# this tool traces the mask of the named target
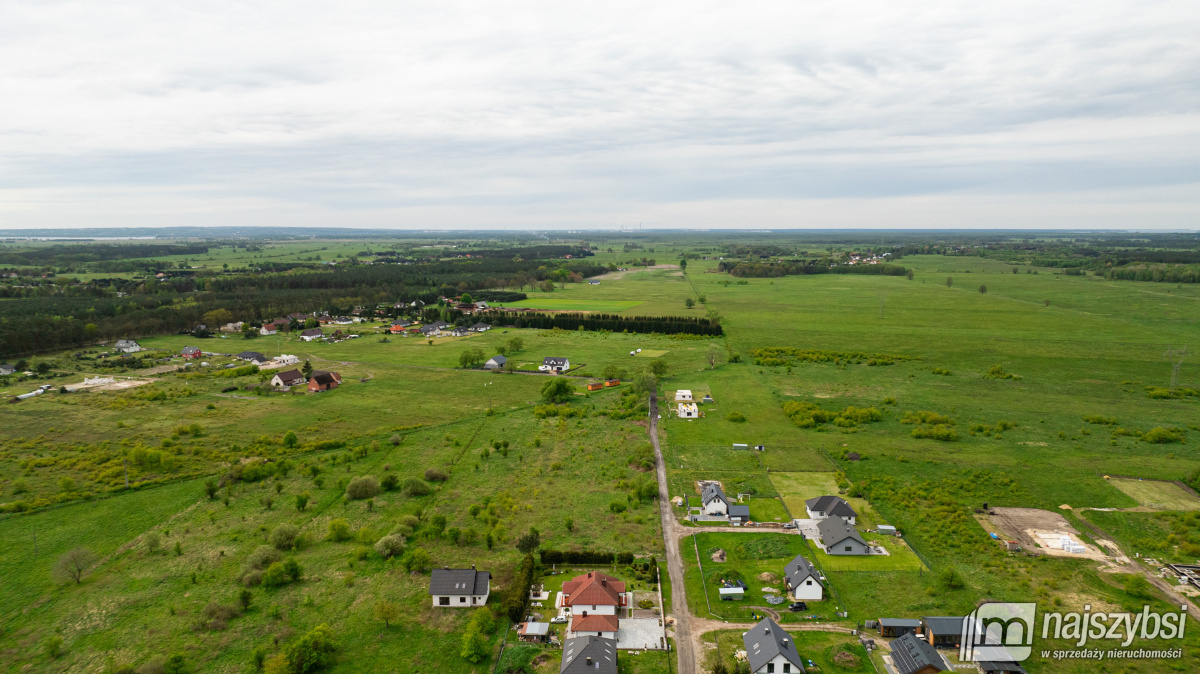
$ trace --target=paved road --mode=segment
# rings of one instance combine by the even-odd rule
[[[675,619],[675,643],[679,674],[694,674],[698,672],[692,635],[685,586],[683,561],[680,555],[678,538],[674,533],[675,529],[669,496],[666,470],[657,432],[658,409],[656,393],[650,394],[649,417],[649,435],[655,451],[657,476],[659,489],[659,503],[669,576],[671,583],[672,612]]]

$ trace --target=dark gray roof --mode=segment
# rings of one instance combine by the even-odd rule
[[[728,509],[728,513],[731,518],[738,517],[749,519],[749,505],[729,505]]]
[[[116,342],[116,348],[126,348],[134,346],[139,346],[135,340],[127,340],[123,339]]]
[[[1027,671],[1019,663],[1010,661],[979,661],[976,665],[985,672],[1012,672],[1016,674],[1027,674]]]
[[[932,665],[939,671],[948,671],[945,662],[932,645],[925,641],[916,637],[912,633],[908,633],[890,643],[892,658],[897,674],[912,674]]]
[[[473,569],[435,569],[431,572],[429,592],[430,595],[483,595],[488,593],[490,581],[490,573]]]
[[[805,501],[808,509],[814,512],[823,512],[825,516],[850,517],[856,517],[856,513],[845,500],[837,496],[829,495],[825,495]]]
[[[243,360],[253,360],[264,361],[268,359],[261,353],[250,351],[245,351],[236,355],[236,358]]]
[[[618,670],[616,640],[595,636],[585,636],[568,639],[564,642],[562,659],[560,666],[560,674],[616,674]],[[589,658],[591,663],[588,667]]]
[[[879,620],[880,625],[884,627],[892,627],[915,628],[921,626],[921,621],[914,619],[903,619],[881,618]]]
[[[476,331],[489,329],[492,325],[481,322],[472,325],[470,329]]]
[[[507,362],[507,358],[502,355],[497,355],[488,360],[497,364],[502,365]]]
[[[313,329],[308,329],[301,332],[301,336],[320,336],[324,334],[320,328],[311,328]]]
[[[929,631],[940,635],[961,634],[963,625],[964,617],[921,617]]]
[[[568,359],[564,357],[545,357],[543,363],[544,365],[553,366],[558,366],[565,365],[568,361]]]
[[[805,671],[802,661],[796,649],[794,641],[787,632],[770,618],[766,618],[744,634],[743,639],[747,654],[751,672],[757,672],[768,662],[781,654],[801,672]]]
[[[854,527],[849,525],[839,517],[830,517],[819,521],[817,526],[820,534],[822,544],[827,548],[837,544],[848,538],[852,538],[865,546],[866,544],[864,540]]]
[[[281,381],[286,382],[304,379],[304,375],[297,369],[293,369],[286,371],[277,373],[277,376]]]
[[[702,504],[706,505],[717,498],[728,505],[728,500],[720,485],[716,483],[710,483],[703,488],[702,495]]]
[[[823,587],[823,583],[820,579],[815,568],[812,563],[801,555],[798,555],[784,567],[785,574],[793,587],[798,585],[807,578],[811,576],[815,581]]]

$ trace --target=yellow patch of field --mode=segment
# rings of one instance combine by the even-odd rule
[[[1114,486],[1143,506],[1163,510],[1200,510],[1200,500],[1179,486],[1170,482],[1150,480],[1141,480],[1121,478],[1110,478],[1109,482]]]
[[[668,352],[665,350],[644,349],[636,354],[637,357],[653,358],[657,358],[664,355]]]

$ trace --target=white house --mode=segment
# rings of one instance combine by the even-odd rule
[[[784,567],[785,583],[789,597],[798,601],[823,601],[824,585],[813,565],[801,555],[798,555]]]
[[[692,402],[693,400],[692,392],[689,390],[677,390],[675,397],[676,402]]]
[[[116,343],[115,348],[125,353],[135,353],[144,349],[134,340],[118,340]]]
[[[718,483],[714,482],[705,486],[702,491],[701,500],[704,514],[709,515],[728,515],[729,502],[721,487]]]
[[[856,514],[847,501],[837,496],[827,495],[806,500],[806,510],[810,519],[821,520],[830,517],[836,517],[840,518],[850,525],[856,525]]]
[[[431,573],[429,591],[434,607],[468,608],[485,605],[490,591],[490,573],[476,570],[473,565],[471,569],[434,569]]]
[[[791,636],[774,621],[768,617],[743,634],[743,640],[751,674],[798,674],[806,672]]]
[[[263,336],[268,336],[277,334],[278,330],[274,324],[269,323],[262,326],[259,330],[259,334]]]
[[[276,374],[270,381],[271,385],[277,387],[287,387],[297,385],[302,385],[306,382],[306,378],[299,370],[294,369]]]
[[[284,354],[278,356],[273,359],[273,363],[281,365],[299,364],[300,360],[297,356]]]
[[[539,368],[540,371],[556,372],[563,372],[570,369],[569,359],[564,357],[545,357],[543,363]]]
[[[313,328],[301,332],[300,337],[303,341],[311,341],[320,339],[325,336],[320,328]]]
[[[698,407],[695,403],[685,402],[678,402],[677,413],[680,418],[698,418]]]
[[[578,636],[591,635],[608,638],[616,638],[620,620],[619,615],[620,609],[629,606],[632,598],[631,593],[627,593],[625,583],[605,574],[597,572],[590,572],[564,582],[560,598],[561,606],[571,608],[571,619],[567,636]]]
[[[497,355],[486,361],[483,367],[486,370],[498,370],[503,368],[507,362],[507,358],[502,355]]]
[[[817,525],[821,539],[821,543],[827,554],[834,555],[864,555],[871,554],[870,548],[855,528],[838,517],[829,517],[818,521]]]

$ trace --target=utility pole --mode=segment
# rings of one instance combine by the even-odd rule
[[[1172,363],[1172,371],[1170,384],[1170,388],[1174,389],[1177,385],[1180,371],[1185,359],[1188,354],[1187,347],[1185,346],[1180,348],[1168,348],[1164,355]]]

